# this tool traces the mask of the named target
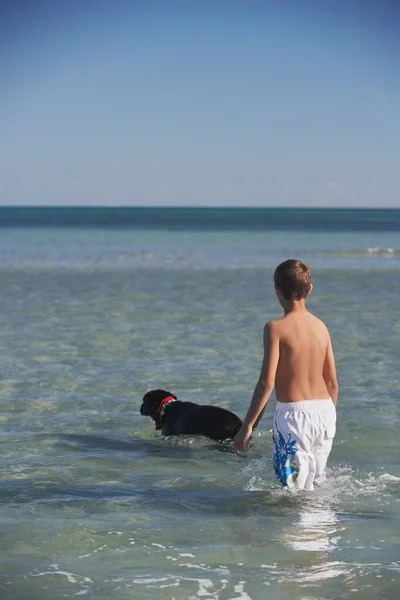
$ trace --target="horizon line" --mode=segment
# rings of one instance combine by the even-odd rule
[[[370,206],[299,206],[291,205],[280,206],[276,205],[272,206],[264,206],[254,205],[248,206],[228,205],[215,205],[211,206],[207,205],[108,205],[96,204],[72,205],[64,204],[60,205],[46,204],[42,205],[38,204],[18,204],[16,205],[0,204],[0,210],[5,209],[142,209],[180,209],[197,210],[201,209],[206,210],[212,209],[223,210],[319,210],[374,210],[378,211],[387,210],[400,210],[400,206],[396,207],[392,206],[368,207]]]

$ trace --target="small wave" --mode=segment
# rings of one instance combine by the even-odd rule
[[[400,256],[400,248],[384,247],[375,246],[377,247],[373,247],[354,249],[350,249],[348,248],[310,251],[309,253],[313,255],[323,256],[352,257],[360,258],[364,257],[366,258],[371,257],[394,258]]]
[[[390,486],[400,483],[400,477],[395,476],[388,473],[383,473],[378,476],[371,473],[360,473],[354,470],[350,467],[341,467],[336,469],[332,469],[328,478],[328,485],[335,490],[337,495],[349,495],[353,498],[358,497],[372,496],[376,497],[386,492]]]
[[[389,255],[400,254],[400,251],[392,248],[371,247],[367,249],[369,254],[380,255]]]
[[[328,498],[341,499],[349,497],[353,500],[358,497],[374,496],[376,498],[382,495],[386,495],[392,486],[400,484],[400,477],[385,472],[379,475],[371,473],[361,473],[352,469],[351,467],[335,467],[327,470],[327,477],[326,481],[323,485],[310,495],[313,499],[324,501]],[[265,463],[271,460],[266,458],[251,461],[242,471],[242,475],[250,476],[249,482],[243,487],[247,491],[271,491],[279,496],[283,494],[291,496],[295,496],[297,491],[286,488],[276,487],[280,485],[270,478],[265,476],[268,472],[271,466]]]

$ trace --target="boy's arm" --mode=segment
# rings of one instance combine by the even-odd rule
[[[242,427],[234,439],[235,448],[240,451],[247,451],[247,444],[253,428],[258,422],[260,416],[273,390],[275,382],[275,377],[279,359],[279,337],[276,331],[276,325],[272,322],[268,322],[264,328],[264,355],[260,375],[254,391],[248,411],[243,423]]]
[[[325,358],[323,368],[323,377],[329,393],[335,406],[337,402],[338,396],[338,391],[339,391],[336,372],[335,362],[331,340],[328,333],[328,344]]]

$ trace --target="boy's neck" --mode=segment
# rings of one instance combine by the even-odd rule
[[[285,316],[286,315],[290,313],[296,313],[307,312],[307,309],[305,304],[305,300],[304,298],[300,300],[295,300],[291,299],[291,300],[282,299],[281,304],[284,311]]]

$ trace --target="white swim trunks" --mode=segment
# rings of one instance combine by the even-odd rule
[[[314,490],[314,484],[321,484],[325,478],[325,469],[332,445],[336,430],[336,410],[331,398],[321,400],[310,400],[288,403],[277,402],[273,425],[273,437],[274,441],[273,454],[273,461],[275,473],[279,481],[285,486],[306,490]]]

